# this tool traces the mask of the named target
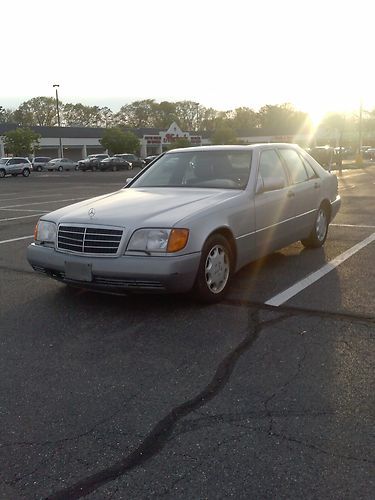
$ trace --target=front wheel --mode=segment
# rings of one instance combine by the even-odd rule
[[[4,178],[6,174],[5,170],[4,169],[0,169],[0,178]]]
[[[303,245],[308,248],[318,248],[322,246],[327,238],[329,221],[329,215],[327,210],[324,206],[320,206],[317,212],[315,221],[314,226],[308,238],[301,240]]]
[[[115,165],[112,166],[112,170],[113,172],[117,171],[117,166]]]
[[[39,166],[36,168],[37,172],[41,172],[42,171],[42,167],[40,166]]]
[[[214,303],[220,301],[226,293],[231,279],[233,260],[230,246],[226,238],[220,234],[215,234],[208,238],[204,245],[195,283],[193,291],[198,300],[205,303]]]
[[[28,177],[30,174],[30,170],[27,168],[25,168],[22,173],[22,174],[24,177]]]
[[[57,170],[60,172],[63,170],[63,167],[60,165]]]

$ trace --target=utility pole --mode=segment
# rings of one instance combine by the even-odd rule
[[[56,94],[56,102],[57,116],[59,131],[59,141],[60,157],[63,158],[63,151],[61,133],[61,129],[60,131],[61,126],[60,122],[59,105],[58,92],[59,84],[54,84],[53,87],[55,88]]]

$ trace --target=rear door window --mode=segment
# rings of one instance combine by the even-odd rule
[[[289,172],[292,184],[296,184],[310,180],[308,175],[301,157],[296,151],[292,149],[287,149],[281,148],[278,150],[280,155],[284,160]]]

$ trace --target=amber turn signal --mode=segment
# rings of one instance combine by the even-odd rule
[[[38,230],[38,222],[35,226],[34,231],[34,238],[35,242],[37,240]]]
[[[186,245],[188,240],[189,233],[189,229],[172,229],[169,236],[167,248],[167,252],[176,252],[183,249]]]

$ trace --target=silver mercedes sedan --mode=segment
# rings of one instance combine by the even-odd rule
[[[194,296],[205,302],[218,302],[226,293],[235,272],[252,261],[299,240],[307,247],[321,247],[326,240],[329,224],[338,212],[341,203],[336,176],[326,171],[300,147],[290,144],[258,144],[247,146],[212,146],[170,150],[146,167],[121,190],[71,205],[42,216],[36,227],[35,240],[28,248],[27,259],[34,269],[66,284],[83,288],[113,291],[193,292]]]

